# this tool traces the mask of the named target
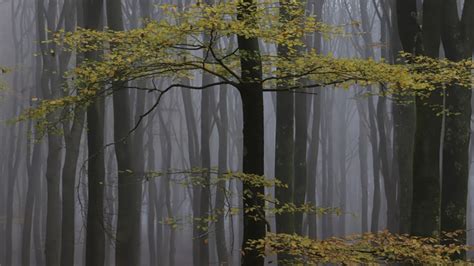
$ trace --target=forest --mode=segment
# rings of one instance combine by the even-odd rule
[[[437,265],[474,263],[474,180],[471,168],[474,151],[473,119],[474,51],[474,0],[0,0],[0,249],[0,266],[115,265],[119,266],[238,265]]]

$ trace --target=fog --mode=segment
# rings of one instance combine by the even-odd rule
[[[69,94],[63,85],[74,83],[67,73],[86,60],[97,60],[103,52],[68,53],[59,45],[51,44],[52,32],[77,28],[127,30],[142,27],[147,20],[157,20],[165,16],[159,5],[174,4],[180,11],[193,4],[189,1],[121,0],[1,0],[0,5],[0,67],[9,68],[0,78],[5,84],[0,93],[1,124],[0,137],[0,265],[238,265],[243,263],[244,220],[243,185],[238,178],[210,182],[226,172],[256,174],[245,169],[252,161],[249,157],[253,149],[244,143],[244,123],[246,119],[240,90],[226,83],[204,89],[174,88],[164,94],[132,88],[167,87],[175,82],[176,77],[168,76],[132,79],[130,88],[106,93],[86,105],[73,104],[45,116],[49,123],[45,130],[35,118],[18,119],[30,108],[39,107],[43,100],[58,99]],[[454,133],[443,111],[437,127],[426,128],[424,132],[440,132],[439,147],[431,157],[439,160],[428,165],[416,147],[419,128],[413,96],[403,105],[392,95],[382,96],[384,86],[356,84],[348,86],[323,86],[297,91],[274,92],[278,84],[263,92],[263,173],[266,178],[290,181],[289,190],[266,186],[265,193],[282,201],[338,209],[321,215],[307,213],[291,214],[292,230],[286,230],[288,216],[265,211],[266,229],[273,232],[294,233],[318,240],[386,230],[390,232],[426,236],[416,230],[412,208],[420,208],[412,196],[421,195],[415,182],[419,166],[437,170],[434,181],[440,184],[436,201],[441,201],[443,178],[458,178],[443,170],[450,163],[443,163],[449,154],[443,152],[451,143],[443,137]],[[402,49],[397,21],[397,0],[309,0],[303,4],[306,14],[337,28],[342,33],[328,34],[311,33],[305,38],[306,47],[337,58],[363,58],[395,64],[397,55]],[[455,229],[467,230],[467,243],[472,243],[472,172],[469,177],[458,174],[468,185],[464,217],[465,225]],[[202,87],[219,79],[194,69],[188,77],[180,77],[180,82],[191,87]],[[259,39],[261,53],[280,53],[276,46]],[[223,50],[230,51],[238,46],[237,38],[229,38]],[[469,153],[468,170],[472,162],[473,144],[469,140],[463,144]],[[265,264],[277,265],[280,258],[273,254],[265,256]],[[421,15],[423,1],[416,1]],[[151,112],[147,112],[159,99],[159,104]],[[471,130],[457,133],[471,136]],[[458,7],[462,10],[464,1],[458,1]],[[453,196],[464,192],[453,189]],[[440,43],[441,59],[445,53]]]

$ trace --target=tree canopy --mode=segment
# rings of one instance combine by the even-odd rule
[[[178,11],[176,6],[164,4],[161,8],[165,16],[159,20],[147,22],[143,27],[124,31],[79,29],[73,32],[57,32],[51,41],[69,51],[84,53],[98,51],[106,51],[98,61],[86,61],[77,67],[70,70],[66,75],[74,81],[67,84],[65,97],[41,101],[37,107],[28,111],[24,117],[40,119],[47,113],[75,104],[88,104],[96,97],[112,94],[114,90],[130,88],[158,94],[157,103],[143,115],[151,112],[157,105],[163,94],[177,87],[199,90],[225,84],[238,87],[241,82],[240,58],[253,56],[228,45],[235,37],[257,38],[269,48],[262,54],[263,76],[261,82],[265,91],[277,91],[276,82],[283,79],[287,84],[284,90],[300,92],[304,89],[335,85],[346,88],[354,84],[366,85],[375,84],[382,84],[385,89],[384,93],[411,94],[425,94],[437,88],[458,85],[464,87],[471,86],[473,79],[471,72],[474,64],[469,60],[454,62],[444,59],[436,59],[420,56],[412,56],[406,53],[400,54],[400,64],[395,65],[371,59],[341,58],[330,54],[324,55],[313,49],[305,49],[304,37],[317,31],[328,37],[334,34],[343,34],[340,27],[317,22],[316,17],[304,16],[301,8],[293,8],[288,19],[282,20],[278,12],[278,5],[271,1],[260,3],[251,17],[238,18],[239,1],[231,1],[210,6],[200,3],[190,6],[184,11]],[[172,81],[167,86],[159,87],[154,83],[152,87],[129,86],[124,82],[142,79],[153,79],[166,76]],[[214,82],[204,85],[190,85],[182,82],[182,78],[193,78],[198,73],[207,73],[214,78]],[[279,45],[285,45],[290,51],[283,56],[278,54],[275,49]],[[203,38],[204,34],[210,38]]]

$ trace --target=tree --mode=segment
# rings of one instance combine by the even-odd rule
[[[441,117],[437,114],[442,103],[441,95],[439,90],[435,90],[427,96],[417,96],[416,101],[416,125],[413,170],[413,201],[411,213],[411,233],[416,235],[429,236],[439,233],[439,222],[441,193],[439,184],[440,172],[440,163],[439,159],[441,132]],[[441,14],[441,1],[433,0],[423,2],[423,23],[421,28],[413,14],[417,14],[416,1],[397,1],[398,27],[401,41],[404,51],[415,54],[422,54],[436,59],[439,53],[441,24],[439,18]]]
[[[442,148],[442,174],[441,215],[440,224],[441,230],[447,232],[459,230],[463,230],[464,233],[458,235],[457,243],[466,243],[466,216],[468,192],[469,167],[470,163],[469,158],[469,149],[471,118],[471,90],[458,86],[448,87],[445,97],[446,101],[445,131],[444,140]],[[470,0],[464,2],[461,18],[459,20],[457,5],[456,1],[443,1],[442,6],[443,13],[442,20],[441,37],[446,57],[450,60],[455,61],[471,59],[474,45],[474,2]],[[461,258],[464,255],[460,254],[457,258]]]
[[[53,266],[60,264],[61,224],[61,207],[60,184],[62,155],[61,136],[54,132],[49,132],[47,136],[48,144],[47,166],[45,175],[47,183],[47,208],[45,250],[45,256],[46,264]],[[57,51],[57,46],[52,43],[45,43],[52,39],[51,32],[46,32],[46,29],[55,29],[57,22],[57,1],[53,0],[48,2],[47,8],[43,0],[38,0],[36,6],[38,39],[39,39],[41,55],[41,80],[40,84],[43,96],[48,99],[59,98],[59,90],[60,86],[56,59],[54,56]],[[48,114],[48,120],[54,123],[58,120],[58,112]],[[44,12],[45,8],[48,11]]]
[[[93,103],[88,106],[87,113],[87,125],[88,129],[87,133],[88,147],[88,200],[87,221],[86,244],[86,263],[89,265],[103,265],[105,260],[105,243],[104,220],[104,194],[105,172],[105,156],[103,148],[104,144],[104,114],[105,112],[104,99],[98,97]],[[86,29],[97,30],[101,30],[101,21],[103,25],[103,7],[104,3],[102,0],[96,1],[84,0],[83,5],[84,25]],[[87,52],[83,55],[88,60],[98,60],[100,51],[95,52]]]
[[[118,208],[116,261],[117,265],[136,265],[140,264],[140,229],[141,197],[142,185],[140,179],[141,174],[137,168],[137,162],[133,160],[132,156],[135,152],[136,147],[134,147],[133,138],[128,138],[130,128],[132,127],[132,119],[129,95],[129,90],[122,88],[127,86],[125,82],[119,82],[112,85],[116,91],[113,95],[114,121],[114,135],[115,149],[118,168],[119,180],[118,194],[119,199]],[[113,0],[107,0],[106,6],[108,25],[110,29],[118,31],[123,31],[122,10],[121,3]]]

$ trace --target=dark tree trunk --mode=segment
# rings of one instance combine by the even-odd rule
[[[426,98],[416,97],[416,123],[413,170],[413,202],[411,212],[411,233],[415,235],[432,236],[439,233],[440,203],[440,149],[441,127],[441,117],[437,115],[437,111],[433,110],[433,106],[442,106],[442,99],[439,90],[435,90]],[[416,1],[397,1],[397,10],[400,39],[404,50],[415,54],[423,54],[430,57],[437,58],[439,53],[440,41],[440,30],[441,24],[439,19],[442,12],[440,0],[423,1],[423,32],[413,16],[417,12]]]
[[[60,185],[62,148],[61,137],[53,133],[48,133],[47,139],[48,141],[48,152],[46,165],[47,197],[46,231],[45,246],[45,258],[47,266],[55,266],[60,264],[61,224],[61,202]],[[47,25],[44,15],[44,0],[38,0],[36,8],[38,24],[38,38],[41,43],[42,58],[41,89],[45,98],[53,98],[58,92],[59,85],[56,78],[52,77],[57,69],[56,60],[49,51],[56,50],[54,46],[44,43],[48,39],[46,29],[54,29],[56,26],[56,15],[57,1],[49,1],[46,14],[48,16]],[[48,121],[56,121],[58,114],[54,113],[47,116]]]
[[[284,79],[280,79],[277,84],[277,89],[281,91],[276,92],[276,108],[275,153],[275,177],[288,187],[275,187],[275,198],[282,204],[289,204],[293,203],[294,175],[295,166],[294,155],[294,136],[295,126],[294,128],[295,116],[294,95],[292,91],[285,91],[287,84],[290,80]],[[286,233],[290,234],[294,233],[294,214],[291,212],[276,214],[276,229],[277,233]],[[290,2],[285,0],[280,0],[280,21],[283,23],[291,18],[290,12],[292,8]],[[279,45],[277,49],[278,56],[283,57],[288,56],[288,48],[284,45]]]
[[[97,98],[87,109],[88,168],[88,203],[87,222],[86,245],[86,265],[104,265],[105,259],[104,204],[105,161],[104,156],[104,123],[105,107],[103,98]],[[103,13],[103,0],[96,1],[88,0],[84,0],[83,5],[84,26],[89,29],[100,30],[101,17]],[[98,60],[99,55],[95,53],[86,53],[85,58],[89,60]]]
[[[399,96],[396,100],[393,106],[394,128],[394,156],[396,156],[398,164],[399,187],[400,225],[400,233],[410,233],[411,229],[411,211],[413,192],[413,177],[414,145],[415,123],[415,104],[411,102],[415,100],[415,98]],[[421,41],[416,41],[419,36],[420,30],[415,17],[411,14],[417,10],[417,5],[416,1],[396,1],[396,14],[398,33],[404,51],[416,54],[421,52]]]
[[[293,203],[294,166],[294,96],[293,92],[280,91],[282,92],[277,92],[276,114],[275,161],[275,177],[289,187],[285,188],[279,187],[275,188],[275,195],[277,200],[282,204],[286,204]],[[284,213],[282,214],[276,215],[276,228],[278,233],[287,233],[292,234],[294,231],[294,217],[293,213]],[[285,84],[280,83],[278,86],[280,90],[285,90]],[[280,55],[284,56],[283,48],[279,47]]]
[[[294,203],[298,206],[304,204],[306,195],[307,181],[307,148],[308,136],[307,102],[306,95],[302,93],[297,93],[295,96],[295,137],[294,160]],[[296,234],[303,235],[303,212],[298,212],[294,214],[294,231]]]
[[[261,79],[262,79],[262,66],[258,39],[254,38],[247,38],[243,36],[238,36],[238,48],[248,56],[241,57],[241,74],[243,82],[238,88],[241,96],[243,116],[243,173],[247,174],[264,175],[264,142],[263,95]],[[254,187],[244,182],[243,187],[244,195],[246,191],[250,191],[254,196],[243,196],[244,214],[244,221],[242,251],[244,254],[242,258],[242,265],[254,266],[263,265],[264,261],[263,257],[259,256],[258,251],[254,250],[247,250],[249,240],[255,240],[265,237],[265,218],[262,212],[264,204],[263,200],[255,195],[259,194],[263,195],[265,191],[263,187]],[[252,16],[253,10],[255,3],[251,0],[243,0],[244,4],[239,6],[239,20],[244,16]],[[254,27],[253,22],[248,20],[248,27]],[[253,217],[259,217],[258,221]],[[258,208],[253,209],[254,206]]]
[[[61,246],[61,265],[73,265],[75,252],[75,189],[76,173],[81,140],[85,117],[84,111],[82,106],[76,106],[74,110],[74,115],[72,125],[68,122],[63,122],[63,126],[65,145],[65,158],[62,170],[62,193],[63,197],[62,208],[62,223]],[[79,11],[83,8],[77,8],[78,12],[76,12],[76,5],[83,5],[81,1],[75,4],[70,0],[64,1],[63,12],[68,18],[65,22],[65,31],[70,32],[74,30],[76,21],[76,16],[83,16]],[[61,83],[65,82],[64,76],[72,53],[62,51],[59,55],[59,74],[61,78]],[[76,63],[79,64],[82,62],[82,55],[78,54],[76,58]],[[79,23],[83,22],[80,19]]]
[[[113,104],[115,149],[118,169],[118,213],[116,241],[116,264],[120,266],[136,265],[140,265],[140,225],[142,181],[140,177],[141,173],[137,171],[136,162],[133,161],[134,151],[133,138],[130,138],[129,133],[132,127],[132,119],[129,95],[129,91],[123,88],[125,84],[114,84]],[[124,29],[122,17],[122,9],[120,1],[107,0],[107,16],[109,29],[120,31]]]
[[[456,243],[466,244],[466,215],[468,191],[469,167],[469,149],[471,114],[471,90],[467,88],[452,86],[447,89],[446,100],[446,108],[449,114],[445,118],[445,132],[443,150],[442,195],[441,200],[441,231],[449,231],[464,230],[456,238]],[[442,19],[443,23],[442,32],[442,38],[445,54],[448,59],[454,61],[458,61],[472,58],[472,51],[474,24],[474,1],[470,0],[465,0],[461,20],[458,19],[457,2],[452,0],[445,0],[442,7],[443,13]],[[462,253],[453,257],[457,259],[462,259],[466,254]],[[448,241],[449,245],[455,241]]]

